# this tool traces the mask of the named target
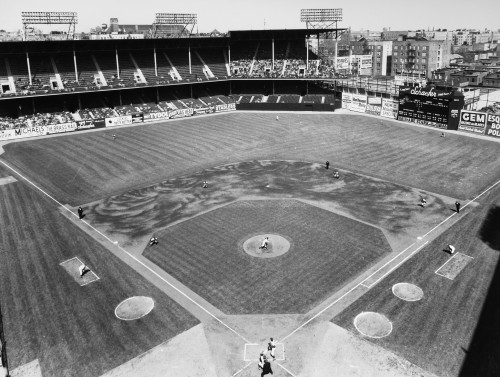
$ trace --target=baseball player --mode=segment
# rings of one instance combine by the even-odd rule
[[[85,264],[81,264],[79,268],[80,278],[82,278],[84,274],[90,271],[90,270]]]
[[[261,249],[265,249],[267,250],[269,239],[269,237],[266,237],[262,242],[260,247],[258,248]]]

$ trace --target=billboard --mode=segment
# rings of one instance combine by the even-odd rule
[[[88,120],[84,120],[78,121],[76,122],[77,128],[78,130],[83,129],[87,129],[94,128],[94,121],[90,119],[86,119]]]
[[[350,110],[351,109],[352,99],[352,94],[350,93],[344,93],[343,91],[342,96],[342,103],[341,107],[344,109]]]
[[[395,119],[397,118],[398,110],[398,101],[384,98],[382,101],[381,111],[380,115],[388,118]]]
[[[347,57],[337,57],[336,60],[336,69],[339,70],[346,70],[350,69],[350,60],[349,56],[345,56]]]
[[[363,112],[363,114],[366,110],[367,102],[367,97],[366,95],[352,94],[352,101],[350,110],[358,112]]]
[[[180,118],[190,116],[192,116],[194,112],[193,108],[183,108],[185,109],[169,110],[168,115],[169,113],[169,118]]]
[[[132,115],[125,115],[127,116],[123,116],[108,118],[105,119],[106,125],[106,127],[119,126],[123,125],[132,124]]]
[[[500,114],[487,114],[486,126],[485,131],[485,135],[493,137],[500,138]]]
[[[381,116],[381,105],[377,105],[369,104],[370,103],[366,104],[366,108],[365,113],[375,115]]]
[[[479,112],[466,110],[461,110],[460,115],[460,119],[458,129],[463,131],[471,132],[479,134],[484,134],[486,122],[487,114],[483,112]]]
[[[0,131],[0,140],[9,140],[26,138],[46,135],[60,133],[75,131],[77,128],[76,122],[48,125],[29,127],[25,127],[13,129],[4,130]]]
[[[148,113],[144,113],[144,118],[143,116],[144,122],[148,122],[157,120],[162,119],[168,119],[169,117],[169,115],[167,111],[162,111],[164,112],[156,112]]]

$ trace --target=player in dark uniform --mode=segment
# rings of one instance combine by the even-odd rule
[[[329,161],[326,161],[325,165],[326,169],[329,169],[329,165],[330,165]]]
[[[82,207],[80,206],[77,211],[78,211],[79,219],[82,219],[84,216]]]

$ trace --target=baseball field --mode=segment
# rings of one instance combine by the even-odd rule
[[[81,132],[4,144],[0,160],[0,297],[10,370],[17,376],[258,376],[257,360],[271,336],[277,341],[276,358],[271,364],[276,376],[495,376],[500,374],[498,308],[498,253],[500,249],[500,142],[451,132],[440,138],[441,131],[363,115],[286,113],[279,114],[255,112],[235,112],[151,124]],[[78,268],[83,263],[91,270],[81,278]],[[264,236],[271,240],[267,249],[258,248]],[[158,245],[147,246],[152,235],[158,238]],[[76,208],[84,208],[84,218],[79,220]],[[452,256],[446,249],[451,243],[457,250]]]

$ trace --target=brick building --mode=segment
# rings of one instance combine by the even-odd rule
[[[450,63],[451,53],[451,41],[444,40],[440,41],[416,40],[408,39],[405,41],[394,41],[392,49],[392,65],[391,74],[394,75],[406,72],[416,73],[429,78],[432,78],[432,72],[438,69],[448,67]]]
[[[373,62],[372,67],[373,75],[382,75],[386,76],[391,74],[392,56],[392,49],[393,41],[368,41],[368,47],[373,58]]]

